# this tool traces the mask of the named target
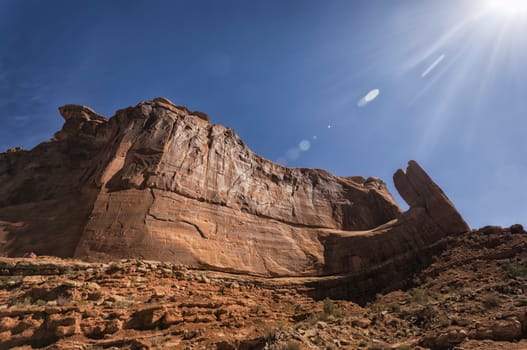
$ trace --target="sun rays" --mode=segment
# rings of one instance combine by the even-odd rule
[[[438,142],[451,136],[445,134],[448,124],[455,122],[459,125],[464,125],[466,129],[466,144],[469,148],[472,138],[481,121],[477,116],[483,115],[477,112],[486,109],[488,97],[499,85],[498,81],[508,78],[513,80],[516,72],[522,69],[524,60],[527,55],[527,46],[523,37],[527,30],[527,0],[490,0],[472,2],[470,6],[460,9],[443,33],[436,34],[436,39],[423,44],[401,67],[405,76],[415,75],[425,79],[415,85],[418,90],[410,98],[409,104],[424,103],[433,95],[441,96],[440,102],[435,105],[430,114],[426,116],[426,125],[418,143],[419,155],[431,154]],[[459,109],[461,105],[476,112],[461,114],[451,112]]]
[[[527,1],[523,0],[487,0],[486,5],[488,10],[498,15],[503,16],[510,18],[518,18],[527,15]]]

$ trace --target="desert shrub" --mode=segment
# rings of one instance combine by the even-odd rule
[[[500,302],[500,299],[498,295],[494,294],[488,294],[483,297],[483,304],[488,308],[493,308],[499,306]]]
[[[433,321],[437,316],[437,309],[430,305],[419,305],[405,310],[403,316],[404,318],[420,327],[425,327]]]
[[[283,301],[281,302],[284,312],[289,313],[291,313],[295,311],[295,306],[292,302],[288,301]]]
[[[449,326],[450,324],[450,320],[447,318],[443,318],[439,320],[439,326],[443,328],[445,328]]]
[[[416,304],[424,304],[428,302],[429,301],[429,297],[427,293],[424,290],[420,289],[415,289],[410,292],[411,299],[411,303]]]
[[[124,309],[128,308],[134,304],[133,298],[128,298],[128,300],[119,300],[114,304],[116,308],[123,309]]]
[[[153,346],[157,346],[161,345],[162,341],[161,343],[161,338],[157,335],[153,336],[150,340],[151,340],[151,345]]]
[[[282,346],[282,349],[285,350],[300,350],[300,344],[297,343],[292,341],[288,341],[287,343]]]
[[[278,331],[274,328],[267,324],[264,327],[264,336],[267,343],[272,343],[278,340]]]
[[[313,326],[317,323],[319,319],[319,315],[315,314],[311,314],[306,320],[306,322],[309,326]]]
[[[70,298],[67,297],[63,295],[59,295],[57,298],[57,304],[58,306],[62,306],[69,305],[71,302]]]
[[[323,302],[323,316],[326,320],[329,316],[333,316],[338,318],[343,316],[343,310],[334,304],[334,303],[331,299],[327,298],[325,298]]]
[[[151,344],[152,346],[156,348],[161,349],[166,348],[162,345],[171,340],[170,334],[164,336],[164,337],[158,334],[157,334],[150,338]]]
[[[323,302],[323,310],[325,314],[331,315],[333,314],[335,310],[335,306],[332,300],[328,298],[325,298]]]
[[[388,305],[388,310],[389,308],[390,312],[395,313],[400,313],[401,311],[401,306],[399,304],[393,303]]]
[[[19,300],[21,299],[16,299],[14,302],[15,307],[17,307],[21,308],[26,307],[30,305],[31,305],[31,298],[29,297],[24,297],[26,298]]]
[[[511,278],[522,278],[527,276],[527,266],[523,266],[514,264],[507,263],[509,264],[504,264],[502,267],[506,275],[506,277]]]
[[[263,308],[261,304],[258,304],[251,306],[250,310],[248,311],[252,314],[257,314],[261,311],[262,311]]]
[[[401,345],[397,347],[397,350],[410,350],[413,348],[409,345]]]

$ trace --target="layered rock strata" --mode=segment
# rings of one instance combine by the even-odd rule
[[[16,150],[0,154],[0,254],[19,257],[30,250],[40,254],[81,258],[87,260],[108,260],[118,258],[138,258],[167,261],[198,267],[268,276],[315,276],[338,275],[366,277],[381,270],[393,282],[429,259],[429,252],[444,236],[469,231],[468,227],[449,200],[417,163],[411,161],[406,171],[399,170],[394,177],[397,189],[411,207],[403,214],[382,181],[376,178],[338,177],[321,170],[283,167],[255,155],[232,130],[211,123],[207,115],[177,106],[162,97],[115,112],[115,116],[108,119],[83,106],[69,105],[59,108],[66,123],[52,140],[41,144],[30,151]],[[378,289],[378,283],[367,282],[363,289]],[[350,288],[340,285],[334,290],[346,290]]]

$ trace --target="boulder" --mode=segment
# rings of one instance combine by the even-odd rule
[[[524,234],[527,232],[524,229],[523,225],[519,224],[513,224],[515,225],[511,225],[510,228],[511,233],[516,234]]]
[[[463,342],[468,336],[466,330],[456,327],[451,327],[447,329],[440,331],[433,331],[426,335],[420,344],[428,348],[437,349],[450,349],[454,346]]]

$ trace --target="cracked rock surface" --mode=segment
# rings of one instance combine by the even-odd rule
[[[357,176],[342,178],[318,169],[287,168],[264,159],[253,153],[232,130],[212,123],[205,113],[190,111],[161,97],[117,111],[113,117],[105,118],[85,106],[67,105],[59,109],[66,122],[52,140],[42,143],[29,152],[18,149],[0,154],[0,253],[9,256],[21,256],[28,252],[94,261],[104,261],[119,258],[151,259],[222,271],[264,276],[334,276],[333,282],[324,286],[325,293],[335,297],[372,295],[380,291],[399,287],[413,272],[430,263],[431,253],[442,251],[441,238],[470,230],[447,197],[416,162],[411,161],[406,171],[399,170],[394,177],[397,189],[411,207],[402,213],[382,180]]]

